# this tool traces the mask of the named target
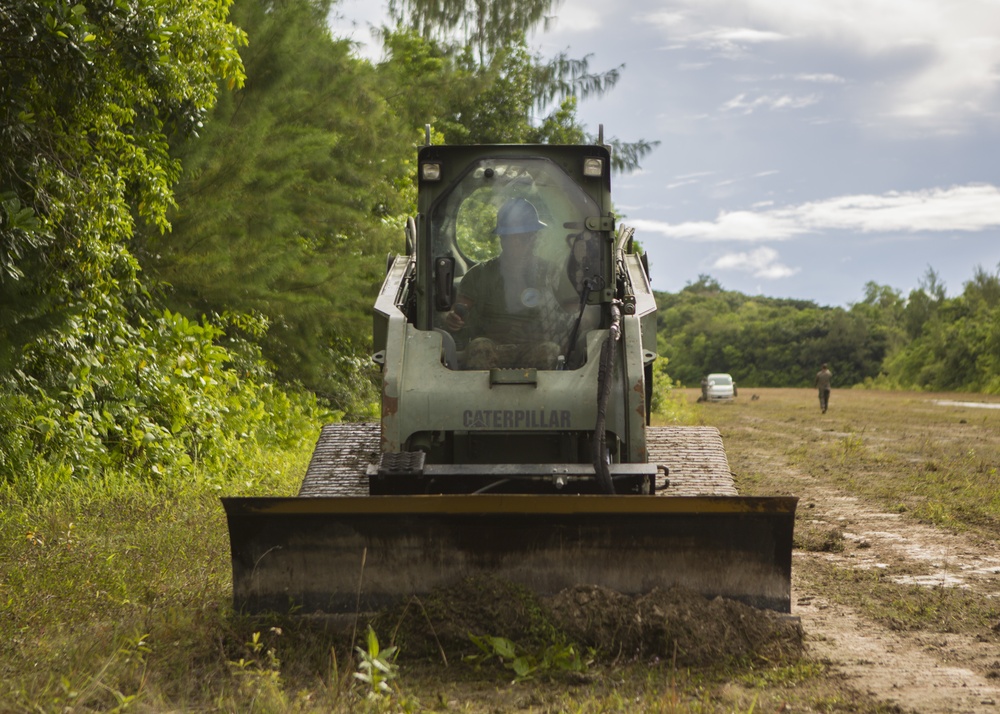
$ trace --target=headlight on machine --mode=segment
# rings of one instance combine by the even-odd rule
[[[602,158],[596,158],[592,157],[584,159],[583,172],[584,176],[593,177],[599,177],[603,175],[604,161]]]
[[[441,179],[441,175],[442,167],[440,163],[434,162],[424,162],[420,168],[420,177],[422,181],[437,181]]]

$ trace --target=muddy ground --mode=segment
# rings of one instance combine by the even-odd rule
[[[992,476],[1000,465],[994,460],[1000,435],[1000,399],[975,396],[891,394],[835,390],[828,414],[820,414],[812,390],[741,390],[742,404],[706,405],[705,421],[719,425],[727,445],[731,467],[746,490],[789,493],[800,498],[796,549],[793,556],[793,613],[801,618],[807,656],[829,663],[831,676],[842,675],[849,686],[886,705],[924,714],[959,712],[994,714],[1000,711],[1000,618],[988,613],[985,625],[966,627],[957,622],[924,628],[908,620],[905,610],[896,617],[874,617],[855,604],[888,585],[925,587],[931,600],[957,591],[992,614],[1000,603],[1000,553],[995,522],[957,532],[925,523],[851,490],[844,480],[852,475],[839,462],[837,446],[865,440],[896,444],[920,442],[932,452],[956,448],[990,453]],[[910,465],[888,458],[876,478],[891,479],[897,469],[917,469],[917,456]],[[888,416],[894,412],[926,415],[898,425]],[[819,458],[803,458],[803,448]]]
[[[820,414],[814,390],[742,389],[735,403],[699,405],[702,423],[720,428],[739,491],[744,495],[791,495],[799,497],[792,581],[792,621],[677,590],[635,599],[593,588],[580,588],[542,602],[504,589],[503,584],[477,583],[384,617],[377,627],[392,634],[407,655],[438,663],[438,669],[410,669],[405,688],[442,711],[608,711],[735,712],[784,711],[947,714],[1000,714],[1000,397],[834,390],[829,413]],[[510,676],[460,676],[453,665],[460,659],[487,660],[469,639],[469,631],[503,633],[532,650],[569,640],[591,649],[597,657],[579,682],[560,674],[511,687]],[[983,491],[983,508],[944,504],[963,490],[963,478],[997,485]],[[938,490],[917,488],[922,477],[942,482]],[[693,404],[698,392],[683,392]]]

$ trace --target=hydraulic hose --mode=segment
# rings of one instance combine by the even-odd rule
[[[598,375],[597,418],[593,442],[593,463],[597,480],[603,492],[614,496],[615,490],[609,467],[606,433],[606,417],[614,380],[614,365],[616,353],[616,347],[621,331],[621,314],[617,301],[611,304],[611,323],[608,335],[602,347]]]
[[[571,331],[565,356],[565,363],[567,366],[571,364],[571,358],[576,345],[577,340],[584,313],[588,303],[589,295],[594,291],[598,289],[603,282],[596,278],[591,277],[583,281],[583,288],[580,298],[580,305],[578,314]]]

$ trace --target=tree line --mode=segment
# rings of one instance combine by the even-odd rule
[[[666,370],[675,381],[694,386],[709,372],[728,372],[744,387],[810,387],[821,363],[831,364],[837,385],[937,391],[963,391],[1000,394],[1000,267],[992,274],[977,266],[960,293],[949,298],[937,273],[930,267],[914,289],[905,295],[894,287],[868,282],[863,298],[846,308],[822,307],[810,301],[751,296],[723,289],[716,279],[703,275],[676,294],[658,293],[659,354],[668,359]]]
[[[582,142],[588,134],[575,114],[577,99],[612,90],[623,67],[593,71],[588,57],[542,57],[524,39],[552,16],[555,0],[515,0],[505,3],[421,0],[390,3],[391,22],[380,30],[384,57],[374,62],[357,57],[349,40],[333,36],[327,23],[333,0],[193,0],[189,2],[20,0],[0,3],[0,484],[47,472],[83,479],[119,467],[160,480],[238,463],[243,447],[294,440],[315,420],[370,417],[376,407],[376,374],[370,359],[370,310],[388,255],[402,250],[402,227],[415,208],[414,160],[427,123],[434,127],[434,143]],[[613,140],[619,169],[635,166],[656,142]]]
[[[0,3],[0,482],[27,482],[43,472],[84,479],[118,468],[161,481],[229,468],[250,448],[295,443],[318,419],[371,418],[377,408],[377,374],[370,359],[370,311],[389,254],[402,250],[402,225],[415,208],[414,160],[428,123],[435,143],[574,143],[597,140],[576,118],[577,100],[612,91],[625,67],[594,69],[588,56],[541,56],[525,39],[552,18],[556,0],[481,3],[464,0],[391,0],[389,24],[381,29],[382,59],[364,60],[326,24],[333,0],[193,0],[189,2],[20,0]],[[997,391],[996,277],[978,272],[961,296],[949,300],[932,278],[922,291],[905,297],[880,285],[850,310],[740,296],[702,278],[676,295],[660,294],[662,350],[674,379],[691,384],[707,369],[727,369],[745,384],[801,385],[818,360],[833,362],[844,382]],[[658,142],[610,138],[617,171],[634,169]]]

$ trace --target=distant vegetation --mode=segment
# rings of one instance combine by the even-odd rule
[[[659,353],[668,359],[666,370],[676,382],[693,387],[709,372],[730,372],[738,385],[764,387],[811,386],[820,363],[829,363],[839,387],[855,386],[1000,394],[1000,270],[991,274],[978,266],[960,294],[949,299],[936,273],[929,268],[918,288],[905,295],[891,287],[868,282],[863,298],[846,309],[819,306],[810,301],[768,298],[724,290],[716,280],[704,275],[676,294],[658,293]]]
[[[586,58],[533,56],[523,38],[552,11],[552,0],[523,0],[491,6],[452,7],[442,16],[433,2],[393,3],[397,14],[382,36],[386,58],[376,64],[353,56],[351,42],[330,35],[331,0],[259,0],[74,4],[51,0],[6,3],[0,13],[0,369],[0,482],[37,494],[41,484],[91,480],[118,473],[155,485],[246,476],[244,466],[258,450],[295,449],[320,420],[371,418],[376,407],[376,373],[370,357],[370,310],[389,253],[401,250],[404,219],[415,211],[414,157],[429,122],[436,142],[579,142],[586,136],[575,116],[576,99],[611,90],[620,68],[593,73]],[[620,168],[634,165],[655,144],[614,140]]]
[[[524,38],[552,12],[552,0],[448,7],[422,0],[395,3],[394,26],[383,30],[384,58],[376,63],[353,56],[349,41],[330,36],[328,0],[190,2],[171,10],[156,0],[102,4],[101,12],[55,0],[31,0],[4,6],[0,35],[5,57],[0,67],[0,341],[0,484],[39,485],[119,473],[157,485],[201,479],[219,480],[259,449],[297,449],[319,420],[374,418],[378,375],[370,358],[370,310],[388,254],[402,249],[402,225],[414,210],[413,161],[428,122],[436,143],[531,142],[572,143],[594,139],[576,119],[576,100],[613,90],[623,68],[592,71],[587,57],[533,55]],[[737,294],[705,276],[675,295],[661,293],[660,373],[689,386],[710,370],[729,370],[743,386],[807,385],[821,361],[831,362],[838,384],[1000,392],[999,278],[978,269],[959,297],[947,298],[932,271],[921,289],[905,297],[887,286],[870,285],[863,299],[848,310]],[[656,142],[611,140],[619,170],[635,167]]]

